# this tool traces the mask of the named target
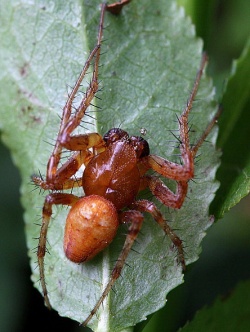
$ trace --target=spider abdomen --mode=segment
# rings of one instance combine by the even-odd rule
[[[86,196],[91,195],[99,195],[111,201],[118,210],[131,204],[134,200],[139,190],[140,182],[140,174],[137,165],[137,159],[135,149],[126,141],[118,141],[108,146],[106,150],[93,158],[87,165],[83,175],[82,185]]]
[[[119,225],[118,216],[116,209],[112,203],[102,197],[95,195],[80,198],[72,207],[68,215],[66,222],[64,240],[64,250],[67,258],[76,263],[80,263],[91,259],[110,244],[115,236]]]

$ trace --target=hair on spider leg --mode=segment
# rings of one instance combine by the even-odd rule
[[[49,242],[47,238],[46,241],[45,252],[49,254],[50,256],[50,252],[48,248],[46,247],[50,246],[51,247]],[[32,252],[36,252],[39,246],[37,246],[31,249]],[[39,240],[40,237],[32,237],[32,240],[37,240],[35,241]]]
[[[59,119],[61,123],[62,120],[62,116],[60,114],[56,113],[56,115]],[[62,114],[63,110],[61,107],[61,112]],[[51,139],[52,141],[52,138]]]
[[[96,108],[94,112],[96,113],[98,110],[99,112],[103,110],[102,107],[100,107],[96,105],[92,104],[94,105],[90,105]],[[92,119],[96,120],[95,116],[88,114],[91,112],[87,113],[86,112],[86,116]],[[84,119],[83,123],[85,121]]]
[[[90,122],[84,122],[84,124],[81,124],[78,126],[87,132],[88,129],[89,131],[89,127],[87,127],[87,125],[90,126],[94,126],[94,123]],[[84,125],[85,123],[85,127]]]
[[[177,144],[179,145],[172,145],[168,144],[168,148],[173,148],[175,150],[180,148],[180,143]],[[172,153],[169,155],[174,156],[179,156],[177,155],[182,156],[180,154],[176,153]],[[177,143],[176,141],[175,143]]]
[[[181,124],[181,120],[180,120],[182,116],[182,114],[179,115],[178,113],[175,113],[176,118],[177,119],[172,121],[175,122],[179,124],[180,126]],[[188,126],[190,123],[191,122],[193,122],[193,119],[194,115],[192,114],[190,115],[189,116],[187,122]],[[178,129],[177,129],[178,131],[180,130]]]
[[[104,64],[99,63],[98,67],[99,69],[105,66],[104,65]],[[101,54],[101,55],[109,52],[106,51],[102,53]],[[101,74],[102,73],[99,73],[99,77]],[[98,80],[98,82],[99,82],[99,81]]]
[[[176,119],[173,119],[173,122],[178,123],[180,126],[181,124],[180,118],[181,116],[177,113],[175,113],[175,115]]]
[[[80,187],[80,183],[82,183],[80,181],[81,179],[75,177],[75,182],[79,183],[77,184],[79,185],[75,185],[71,188],[70,193],[72,194],[74,190],[74,189]]]
[[[34,222],[33,225],[40,227],[41,227],[41,223],[38,223]],[[38,238],[39,240],[39,237]]]
[[[95,94],[96,97],[96,94],[103,92],[105,89],[105,87],[104,86],[100,86],[102,83],[102,81],[99,81],[98,88]]]
[[[99,91],[99,90],[104,88],[103,85],[100,89],[100,85],[102,85],[103,81],[102,80],[98,80],[98,83],[99,87],[97,91],[95,92],[95,96]]]
[[[182,246],[184,255],[186,256],[188,252],[189,251],[185,250],[191,247],[187,245],[185,240],[182,240]]]
[[[51,148],[55,145],[56,141],[57,140],[51,139],[51,141],[54,141],[54,144],[47,141],[44,141],[46,148],[47,149],[43,149],[43,153],[44,152],[47,154],[51,154],[51,150],[52,150]],[[48,165],[44,162],[40,164],[44,167],[45,167]]]
[[[212,144],[214,144],[209,140],[205,139],[204,138],[203,143]],[[194,146],[196,145],[195,143]]]
[[[101,56],[102,56],[108,53],[108,51],[102,51],[100,55]],[[105,65],[102,64],[99,64],[98,67],[99,68]]]
[[[198,106],[196,104],[201,101],[204,101],[206,98],[197,97],[197,96],[193,99],[192,103],[193,101],[192,109],[196,108]]]
[[[97,107],[99,108],[98,110],[96,106],[96,109],[90,109],[86,115],[88,116],[90,113],[94,113],[93,119],[96,120],[95,115],[99,113],[101,113],[99,114],[103,113],[103,108],[101,107]],[[81,121],[84,122],[84,120]]]
[[[196,184],[199,185],[197,184],[202,184],[203,182],[205,173],[207,172],[205,171],[202,172],[197,174],[198,173],[196,173],[194,178],[193,178],[188,181],[191,181]],[[198,180],[201,180],[202,182],[198,182]]]
[[[190,195],[189,197],[187,193],[186,198],[186,199],[190,201],[191,199]],[[190,191],[190,193],[191,193],[191,192]]]
[[[44,195],[45,191],[45,189],[43,189],[43,188],[38,185],[40,184],[35,184],[35,185],[37,188],[38,190],[39,188],[39,195]],[[32,192],[36,190],[37,189],[36,188],[33,189],[29,192]]]
[[[175,248],[176,247],[171,241],[169,238],[165,232],[162,237],[162,241],[161,239],[162,243],[165,241],[166,241],[170,240],[170,246]],[[167,220],[166,223],[168,223]]]
[[[113,294],[117,295],[117,290],[115,289],[116,287],[115,283],[111,288],[111,290],[115,293]],[[122,274],[121,277],[122,278],[123,278]],[[103,306],[103,303],[102,304]]]
[[[84,126],[84,124],[87,125],[94,125],[94,123],[89,121],[83,121],[81,122],[83,123],[78,126],[86,130],[87,130],[87,127]],[[96,121],[97,119],[95,117],[89,116],[92,120]]]
[[[38,260],[37,260],[33,263],[35,264],[34,269],[35,270],[39,268]],[[41,282],[41,278],[39,277],[40,278],[35,281],[37,282]],[[38,247],[37,248],[38,250]]]
[[[48,140],[43,140],[43,142],[50,146],[54,147],[56,140],[52,138],[50,138],[50,139],[52,142],[47,141]],[[53,142],[54,142],[55,143],[51,143]]]
[[[90,106],[94,107],[98,109],[102,109],[102,107],[94,104],[92,103],[90,103]],[[87,117],[88,115],[88,113],[86,112]]]
[[[196,176],[194,180],[194,178],[190,179],[189,181],[190,181],[196,184],[198,184],[200,183],[195,180],[195,179],[199,179],[198,180],[202,178],[197,177]]]
[[[73,111],[77,111],[77,107],[79,103],[80,98],[81,100],[85,97],[86,93],[87,92],[81,91],[79,90],[75,96],[74,101],[73,99],[72,108],[75,110]]]
[[[182,142],[180,138],[181,137],[179,137],[173,133],[173,130],[169,130],[169,131],[177,140],[181,145],[182,143]]]
[[[127,263],[129,262],[125,261],[124,264],[124,266],[131,268],[133,267]],[[120,272],[119,277],[121,277],[121,280],[123,278],[123,274],[121,274],[125,271],[124,270],[123,268]],[[118,259],[112,263],[114,263],[114,266],[115,264],[118,260]],[[112,272],[114,268],[110,268],[111,273]]]
[[[51,254],[49,250],[47,245],[46,244],[45,249],[46,254],[52,255]],[[49,242],[47,241],[45,242],[48,243],[49,246]]]
[[[29,185],[32,185],[34,188],[31,190],[30,191],[31,193],[39,189],[40,186],[37,184],[36,185],[33,181],[31,182],[30,180]],[[41,188],[40,189],[41,191]]]
[[[141,244],[141,242],[138,237],[140,234],[144,234],[139,232],[138,235],[134,241],[134,244],[136,244],[140,246]],[[133,247],[129,250],[131,251]]]
[[[126,260],[124,264],[126,267],[132,268],[131,264],[130,266],[129,264]],[[122,276],[122,274],[119,275]]]
[[[194,159],[194,164],[197,165],[201,160],[201,153],[200,153],[196,155]]]
[[[37,218],[35,222],[34,221],[34,225],[40,225],[41,227],[42,221],[42,216],[37,214],[36,217]],[[41,209],[43,207],[34,207],[37,209]]]
[[[102,101],[102,98],[98,96],[95,94],[95,98],[101,101]]]
[[[188,128],[188,133],[192,133],[190,132],[194,133],[197,131],[195,129],[191,129],[193,128],[193,124],[191,124]]]
[[[200,158],[196,158],[198,159],[195,159],[194,165],[196,166],[200,163],[201,159]]]
[[[39,236],[37,237],[32,237],[32,240],[39,240]],[[37,246],[31,249],[33,251],[37,249],[39,247]]]
[[[132,251],[136,253],[137,254],[141,255],[143,253],[139,251],[138,251],[132,247],[131,250]],[[136,241],[135,242],[136,244]]]
[[[94,109],[89,109],[87,113],[86,111],[86,116],[87,116],[95,120],[96,120],[95,115],[98,113],[102,113],[103,109],[103,108],[93,104],[94,105],[92,105]],[[92,113],[94,113],[94,115],[89,115]],[[81,120],[81,122],[83,122],[86,120]]]
[[[73,87],[70,85],[66,83],[65,86],[66,84],[65,88],[67,92],[67,96],[69,99],[72,90],[73,90]],[[69,91],[70,89],[71,91]]]
[[[35,265],[36,264],[34,268],[35,270],[40,267],[39,266],[39,265],[38,261],[35,261]],[[34,282],[39,283],[37,282],[42,283],[42,279],[40,276],[39,279],[38,279]],[[46,286],[47,284],[47,283],[45,279],[43,278],[45,280],[43,280],[45,284]],[[46,264],[48,263],[44,262],[44,267],[48,265]]]
[[[31,251],[34,255],[37,251],[38,249],[38,246],[37,246],[33,248],[32,247]],[[33,262],[36,264],[35,267],[36,270],[38,267],[38,261]],[[35,239],[33,238],[32,238],[33,240]]]
[[[41,180],[44,181],[44,177],[41,172],[40,169],[38,169],[38,173]]]

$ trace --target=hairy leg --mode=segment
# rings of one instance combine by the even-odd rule
[[[48,228],[52,213],[52,205],[64,205],[71,206],[80,199],[76,196],[71,194],[57,193],[53,193],[46,196],[43,208],[42,219],[42,223],[39,240],[37,252],[38,263],[41,283],[45,302],[48,308],[51,309],[51,307],[47,293],[47,289],[45,280],[44,267],[44,259],[46,252],[46,244]]]
[[[131,210],[129,211],[125,211],[120,214],[120,222],[123,223],[130,223],[130,224],[123,248],[121,252],[111,273],[110,279],[103,292],[100,298],[97,302],[95,306],[89,315],[81,325],[86,326],[91,319],[95,314],[106,297],[109,293],[116,280],[118,279],[124,266],[125,262],[133,244],[137,237],[142,225],[143,221],[143,215],[138,211]]]
[[[139,200],[134,202],[130,207],[134,209],[143,212],[147,212],[151,214],[154,219],[163,230],[165,233],[170,239],[176,248],[178,252],[178,260],[181,264],[182,265],[182,269],[185,270],[185,265],[184,252],[181,239],[179,238],[167,223],[165,219],[163,217],[160,211],[159,211],[154,203],[147,200]]]

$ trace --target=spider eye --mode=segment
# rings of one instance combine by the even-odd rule
[[[141,158],[149,155],[150,151],[148,142],[144,139],[142,137],[136,136],[131,136],[130,139],[130,143],[134,148],[136,152],[138,158]]]
[[[108,145],[122,139],[124,140],[128,139],[129,136],[126,131],[123,130],[119,128],[113,128],[107,132],[103,137],[103,139],[106,143]]]

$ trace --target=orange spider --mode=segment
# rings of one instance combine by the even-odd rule
[[[178,259],[184,271],[185,267],[184,251],[181,240],[170,227],[154,203],[146,199],[137,200],[137,195],[147,187],[157,199],[166,206],[177,209],[181,207],[186,196],[188,188],[188,181],[194,177],[194,159],[200,146],[211,130],[217,119],[218,113],[212,120],[196,144],[191,146],[189,140],[188,118],[192,105],[207,58],[204,54],[200,67],[190,96],[185,109],[179,119],[180,145],[182,164],[174,163],[154,154],[150,154],[149,146],[146,140],[138,136],[131,136],[125,131],[119,128],[112,128],[103,137],[97,133],[75,135],[71,134],[80,124],[88,108],[98,89],[98,71],[100,56],[101,43],[103,32],[104,14],[106,10],[118,15],[123,6],[131,1],[125,0],[111,5],[102,4],[97,44],[90,54],[71,93],[64,107],[59,131],[53,151],[48,161],[46,179],[36,176],[32,177],[33,182],[45,190],[52,190],[45,198],[42,215],[42,223],[37,253],[41,284],[46,305],[51,308],[46,288],[44,268],[44,258],[46,251],[46,238],[53,205],[66,205],[71,207],[67,217],[64,238],[64,251],[68,259],[78,264],[90,260],[113,241],[120,223],[129,223],[128,233],[122,250],[116,262],[107,285],[92,311],[82,324],[87,324],[96,312],[119,276],[132,246],[141,228],[144,219],[143,213],[148,212],[171,240],[178,252]],[[76,111],[72,112],[72,105],[81,83],[90,65],[91,61],[95,61],[92,78],[88,88]],[[153,170],[157,174],[177,182],[176,193],[172,192],[157,176],[147,174],[149,170]],[[63,148],[74,152],[73,156],[59,168]],[[80,197],[61,191],[77,187],[83,187],[84,195]],[[76,173],[82,165],[86,166],[81,178],[74,178]]]

